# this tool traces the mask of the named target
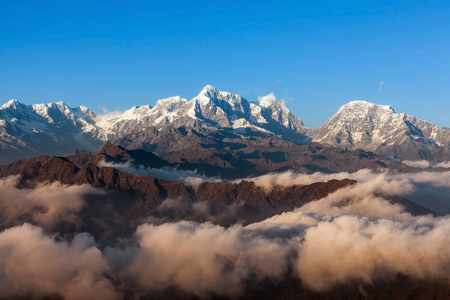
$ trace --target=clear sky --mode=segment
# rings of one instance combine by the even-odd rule
[[[208,83],[219,89],[236,93],[251,101],[256,101],[258,97],[273,92],[280,98],[284,98],[289,109],[303,120],[307,126],[314,128],[322,123],[336,111],[339,106],[356,99],[382,104],[390,104],[398,112],[404,112],[432,122],[439,126],[450,126],[450,1],[272,1],[172,1],[168,0],[140,1],[78,1],[0,0],[0,103],[14,98],[26,104],[64,100],[69,106],[85,105],[98,112],[103,107],[112,110],[129,108],[134,105],[155,104],[158,99],[175,95],[191,99]]]

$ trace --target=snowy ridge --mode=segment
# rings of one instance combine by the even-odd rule
[[[110,139],[113,133],[118,138],[130,133],[130,127],[137,131],[152,127],[159,129],[168,125],[176,127],[187,126],[187,127],[202,126],[234,130],[238,133],[245,133],[247,129],[258,131],[266,134],[279,135],[284,130],[291,131],[292,135],[306,132],[307,128],[303,126],[302,121],[295,116],[279,101],[275,99],[272,104],[266,106],[249,102],[238,95],[228,92],[221,91],[207,84],[198,95],[189,101],[178,96],[162,99],[157,102],[155,107],[147,109],[138,116],[133,108],[122,113],[113,113],[97,117],[97,124]]]
[[[91,138],[99,131],[94,120],[97,115],[86,107],[69,108],[64,102],[58,102],[42,104],[25,105],[16,100],[11,100],[0,107],[0,149],[7,152],[2,159],[7,160],[9,156],[16,157],[22,157],[39,154],[61,154],[62,151],[67,152],[77,148],[93,151],[97,149],[100,144]]]
[[[302,121],[288,110],[284,102],[277,99],[273,93],[259,98],[257,102],[250,102],[236,94],[219,90],[207,84],[192,100],[176,96],[159,100],[154,107],[149,105],[135,106],[125,111],[106,113],[97,115],[85,106],[71,108],[62,102],[42,104],[25,105],[14,99],[7,102],[0,107],[0,150],[7,161],[10,157],[17,158],[42,154],[63,155],[75,149],[94,151],[105,142],[118,140],[137,141],[136,145],[150,144],[154,137],[182,128],[186,134],[191,130],[202,132],[207,135],[219,130],[227,130],[242,136],[273,136],[298,143],[317,142],[352,150],[361,149],[389,156],[411,160],[418,159],[438,159],[431,153],[437,153],[442,156],[450,152],[450,128],[439,128],[433,124],[402,113],[396,113],[390,105],[379,105],[363,101],[352,101],[340,107],[336,113],[321,126],[313,130],[304,126]]]
[[[57,102],[42,104],[25,105],[14,99],[7,102],[0,107],[0,151],[17,151],[10,157],[32,156],[42,154],[63,155],[75,149],[94,151],[105,142],[121,139],[133,140],[139,137],[144,143],[147,135],[155,135],[164,128],[197,128],[201,127],[208,130],[228,130],[244,135],[257,132],[266,136],[279,136],[297,142],[304,142],[309,140],[303,135],[308,129],[304,127],[302,121],[288,111],[283,102],[279,101],[272,95],[269,103],[252,103],[233,93],[221,91],[207,84],[197,96],[190,100],[177,96],[167,98],[159,100],[154,107],[149,105],[135,106],[125,111],[106,113],[97,115],[84,106],[71,108],[62,102]]]
[[[340,107],[336,113],[322,125],[313,131],[313,140],[319,142],[341,147],[348,149],[361,149],[392,156],[403,157],[405,152],[432,151],[439,147],[444,147],[448,148],[450,144],[450,139],[445,129],[440,129],[433,124],[416,118],[403,113],[396,113],[392,107],[387,105],[379,105],[363,101],[352,101],[347,104]]]

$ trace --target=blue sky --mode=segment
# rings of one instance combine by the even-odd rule
[[[450,1],[169,1],[37,1],[0,0],[0,103],[15,98],[26,104],[64,100],[69,106],[85,105],[98,112],[102,106],[109,110],[124,109],[135,105],[154,104],[158,99],[175,95],[192,98],[208,83],[220,89],[237,93],[249,100],[256,101],[258,97],[272,92],[285,99],[288,107],[310,127],[317,127],[335,112],[338,107],[352,100],[360,99],[393,106],[397,112],[404,112],[432,122],[439,126],[450,126]]]

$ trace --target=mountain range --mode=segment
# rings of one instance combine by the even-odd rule
[[[62,102],[42,104],[25,105],[16,100],[11,100],[0,107],[0,154],[2,163],[7,163],[20,158],[42,155],[65,155],[76,149],[91,152],[96,151],[109,140],[130,149],[140,149],[151,151],[160,156],[167,157],[193,151],[223,148],[228,152],[253,145],[260,140],[279,140],[287,142],[291,145],[303,145],[313,143],[326,144],[341,150],[355,150],[359,149],[381,155],[406,160],[420,160],[424,159],[434,162],[443,162],[448,159],[450,152],[450,128],[439,128],[433,124],[402,113],[396,113],[390,106],[378,105],[363,101],[353,101],[339,108],[337,113],[316,129],[307,128],[301,119],[290,112],[283,101],[277,100],[273,94],[260,98],[258,102],[251,102],[233,93],[221,91],[207,84],[197,96],[190,100],[177,96],[159,100],[153,108],[149,105],[133,107],[125,111],[101,114],[96,114],[84,105],[72,109]]]
[[[1,299],[85,299],[94,297],[67,297],[68,291],[51,283],[61,278],[71,286],[81,281],[87,293],[102,281],[120,299],[447,299],[450,292],[448,281],[448,219],[434,202],[448,198],[448,164],[436,164],[447,161],[450,148],[449,130],[404,114],[398,114],[389,106],[353,101],[343,106],[325,123],[316,129],[310,129],[271,94],[252,103],[237,95],[207,86],[192,100],[176,97],[159,100],[155,106],[137,106],[125,111],[98,115],[84,106],[70,108],[62,102],[26,105],[12,99],[0,107],[0,195],[0,250],[4,254],[0,260],[0,278],[11,291],[0,295]],[[79,276],[77,260],[59,264],[55,279],[46,273],[58,253],[72,261],[72,252],[88,256],[87,270],[95,269],[97,260],[105,262],[98,276]],[[42,290],[29,279],[29,273],[50,282],[51,289]],[[16,260],[21,268],[32,265],[32,270],[16,275],[10,267]],[[419,159],[436,163],[431,167],[402,161]],[[201,289],[193,289],[184,282],[201,283],[203,276],[208,279]],[[47,246],[43,248],[32,246],[40,235]],[[34,259],[39,249],[45,249],[43,258]],[[414,203],[416,193],[424,200]],[[37,260],[42,261],[43,268],[36,267]],[[27,253],[34,258],[28,264]]]

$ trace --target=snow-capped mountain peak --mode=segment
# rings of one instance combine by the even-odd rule
[[[303,122],[289,111],[284,102],[271,93],[259,98],[257,102],[250,102],[236,94],[219,90],[208,84],[191,100],[176,96],[159,100],[154,107],[148,105],[132,107],[128,110],[97,115],[84,106],[71,108],[63,102],[54,102],[43,104],[25,105],[14,99],[7,102],[0,107],[0,149],[21,149],[30,153],[53,154],[61,155],[76,148],[94,151],[96,147],[108,140],[123,140],[134,145],[151,144],[154,138],[164,137],[164,133],[179,130],[187,135],[190,130],[206,133],[213,133],[219,130],[226,130],[243,135],[262,136],[275,136],[301,143],[312,141],[350,149],[361,149],[397,157],[416,151],[408,159],[414,158],[433,149],[450,148],[450,129],[441,129],[430,123],[402,113],[396,113],[390,105],[380,105],[360,100],[350,102],[340,107],[334,115],[318,128],[313,130],[303,126]]]
[[[370,115],[384,113],[388,114],[395,113],[394,109],[389,105],[381,105],[362,100],[354,100],[342,106],[338,109],[337,114],[344,113],[356,115],[360,116],[361,115]]]
[[[303,129],[301,120],[292,115],[284,106],[263,107],[256,103],[249,102],[237,94],[221,91],[210,85],[206,85],[199,94],[190,100],[177,96],[161,99],[157,102],[155,106],[141,114],[136,107],[123,112],[111,113],[97,117],[97,126],[103,129],[103,138],[121,137],[125,134],[137,133],[152,128],[159,130],[166,126],[179,127],[194,127],[198,126],[207,127],[215,130],[218,128],[232,130],[236,132],[259,131],[265,134],[282,135],[283,129],[291,132],[291,138],[297,135]]]
[[[209,93],[215,94],[219,93],[219,90],[213,86],[208,84],[204,87],[203,87],[199,94],[199,95],[202,94],[211,94]]]
[[[188,102],[188,100],[179,96],[172,96],[174,97],[170,97],[158,100],[154,108],[154,110],[167,110],[168,112],[172,112],[177,110],[181,107]]]
[[[227,104],[234,110],[238,110],[243,112],[242,101],[243,99],[239,95],[229,92],[221,91],[214,87],[210,85],[206,85],[197,96],[193,98],[194,102],[198,102],[202,105],[215,105],[220,106],[223,110],[223,106]]]
[[[12,99],[8,101],[0,107],[0,110],[4,110],[9,108],[12,109],[18,109],[16,108],[20,105],[23,105],[16,99]]]
[[[424,149],[433,148],[450,143],[445,133],[436,126],[428,122],[417,119],[404,113],[396,113],[394,109],[388,105],[381,105],[359,100],[357,101],[352,101],[340,107],[337,112],[322,125],[313,131],[313,140],[318,142],[325,143],[349,149],[362,149],[387,155],[401,157],[407,152],[412,153],[418,149]]]

